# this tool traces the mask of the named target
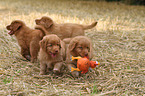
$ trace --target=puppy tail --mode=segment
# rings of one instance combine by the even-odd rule
[[[49,34],[47,30],[42,26],[38,25],[37,26],[36,24],[35,29],[41,30],[45,36],[46,35]]]
[[[87,25],[83,25],[83,29],[86,30],[86,29],[90,29],[96,26],[98,22],[94,21],[96,22],[91,23],[93,24]]]

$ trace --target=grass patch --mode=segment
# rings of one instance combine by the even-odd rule
[[[3,79],[4,84],[6,84],[12,82],[13,82],[13,77],[7,78],[6,76],[4,80]]]
[[[98,94],[98,91],[97,86],[93,86],[92,94]]]

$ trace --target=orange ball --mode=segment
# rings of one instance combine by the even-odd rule
[[[78,68],[82,71],[88,71],[89,67],[89,59],[85,58],[80,58],[79,60],[78,58],[77,64],[77,68]]]

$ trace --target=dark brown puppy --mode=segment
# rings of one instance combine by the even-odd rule
[[[21,55],[28,60],[32,62],[34,62],[37,58],[38,52],[40,48],[39,45],[39,41],[43,38],[44,34],[42,31],[38,30],[30,29],[30,28],[26,26],[24,22],[19,20],[13,20],[15,21],[11,22],[11,24],[6,27],[8,31],[9,30],[11,31],[7,34],[11,35],[15,35],[17,39],[19,46],[20,44],[21,50]]]
[[[70,42],[67,48],[66,57],[66,61],[68,69],[72,68],[70,67],[75,67],[76,69],[77,64],[77,60],[73,60],[73,61],[70,60],[71,56],[77,57],[78,56],[84,57],[84,56],[91,60],[93,57],[93,51],[92,44],[89,38],[85,36],[77,36],[73,38]],[[78,77],[80,75],[78,71],[74,71],[70,73],[75,77]]]
[[[62,41],[61,40],[57,35],[51,34],[52,35],[47,35],[43,37],[43,38],[40,42],[40,50],[39,54],[40,66],[40,75],[42,75],[46,74],[46,71],[51,71],[52,69],[54,73],[59,74],[61,71],[61,67],[62,69],[63,62],[65,59],[65,43]]]
[[[40,25],[44,27],[47,31],[45,34],[56,34],[61,39],[65,42],[71,41],[70,40],[70,38],[77,36],[81,36],[85,35],[84,32],[84,30],[93,28],[94,27],[97,25],[97,22],[93,22],[92,24],[88,25],[83,25],[79,24],[71,23],[58,24],[53,21],[50,17],[43,16],[41,19],[36,19],[35,21],[37,25]]]

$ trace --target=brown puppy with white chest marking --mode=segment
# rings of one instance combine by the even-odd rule
[[[26,26],[24,22],[20,20],[15,20],[11,22],[11,24],[6,27],[8,31],[9,30],[11,31],[7,34],[11,35],[15,35],[19,45],[20,45],[21,49],[21,55],[28,60],[32,62],[36,61],[39,49],[40,49],[39,45],[39,41],[43,38],[44,34],[43,32],[39,30],[31,29],[30,28]]]
[[[77,57],[78,56],[84,57],[84,56],[91,60],[93,57],[93,49],[91,41],[88,37],[84,36],[77,36],[73,38],[70,42],[67,48],[66,57],[66,61],[68,69],[70,69],[72,67],[76,68],[77,64],[77,60],[72,60],[74,61],[69,60],[71,59],[71,56]],[[70,73],[75,77],[77,77],[81,74],[77,71],[74,71]]]
[[[97,22],[93,22],[92,24],[88,25],[84,25],[72,23],[68,23],[58,24],[53,21],[50,17],[43,16],[41,19],[36,19],[35,21],[37,25],[40,25],[44,27],[47,31],[45,34],[47,35],[48,34],[56,34],[61,39],[65,42],[68,43],[68,40],[69,42],[71,38],[77,36],[81,36],[85,35],[84,32],[84,30],[93,28],[94,27],[97,25]]]
[[[65,43],[62,41],[61,40],[57,35],[51,34],[52,35],[47,35],[43,37],[43,38],[40,42],[40,51],[39,55],[40,65],[40,75],[42,75],[46,74],[47,69],[48,71],[53,70],[54,73],[59,74],[61,70],[63,63],[63,62],[65,59]]]

